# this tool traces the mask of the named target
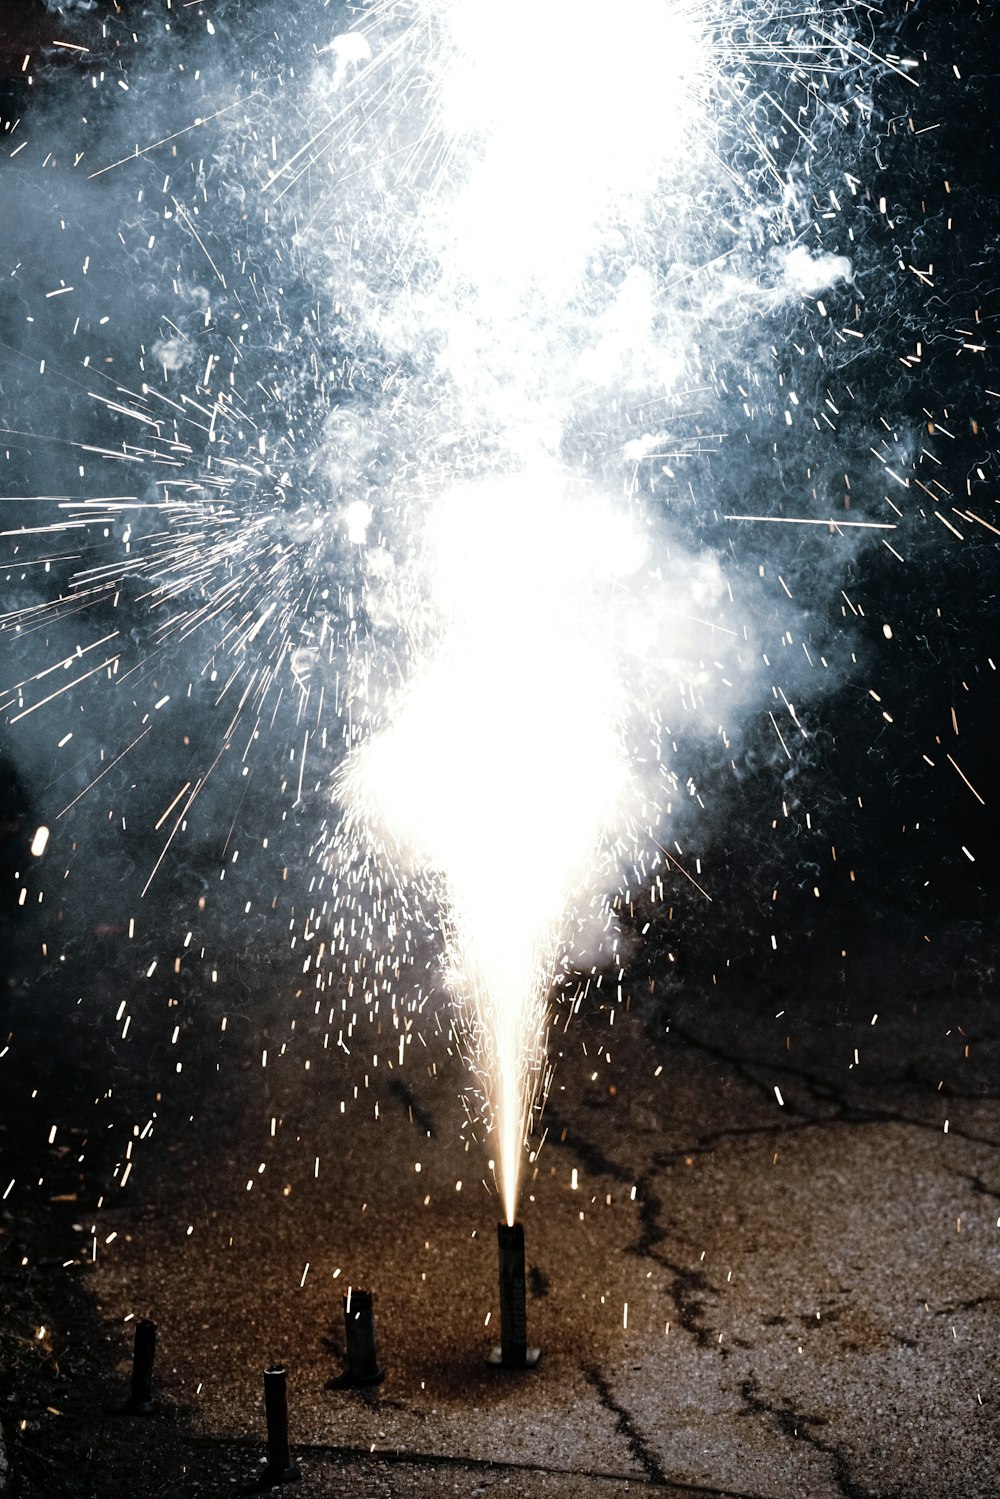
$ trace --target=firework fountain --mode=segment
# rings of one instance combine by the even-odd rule
[[[348,846],[377,845],[385,865],[433,888],[445,936],[450,981],[493,1136],[506,1223],[513,1225],[521,1159],[544,1069],[547,999],[558,972],[584,966],[588,947],[570,927],[608,925],[601,897],[659,849],[658,831],[679,788],[674,756],[664,743],[664,709],[702,730],[742,710],[759,648],[713,551],[691,554],[678,531],[638,500],[640,469],[673,488],[670,441],[654,429],[705,386],[696,342],[714,322],[753,322],[755,302],[780,302],[791,288],[816,292],[851,279],[850,260],[799,246],[784,188],[751,192],[752,215],[720,163],[721,144],[744,114],[745,76],[725,73],[726,61],[754,65],[753,28],[738,36],[731,13],[711,5],[639,4],[621,28],[609,28],[598,7],[547,5],[526,29],[489,10],[457,4],[420,11],[403,35],[431,38],[414,204],[400,222],[402,275],[373,294],[375,326],[391,347],[433,346],[431,395],[418,409],[458,430],[441,455],[407,478],[406,532],[417,539],[398,576],[371,579],[365,594],[374,632],[406,639],[404,682],[367,706],[370,727],[338,777]],[[705,219],[726,204],[737,220],[723,275],[707,295],[690,255]],[[398,49],[378,28],[400,22],[393,6],[379,13],[363,55],[410,70],[413,44]],[[749,281],[740,256],[762,256],[762,241],[779,266],[778,283],[764,291]],[[757,169],[778,176],[766,148]],[[336,80],[342,83],[344,48],[337,49]],[[566,706],[583,711],[574,729]]]
[[[149,776],[157,846],[138,850],[135,894],[153,901],[199,816],[240,826],[264,754],[281,745],[280,793],[316,826],[311,860],[326,894],[303,925],[317,987],[349,984],[421,1012],[416,956],[429,931],[443,934],[444,968],[478,1086],[472,1109],[491,1131],[505,1219],[514,1223],[521,1156],[545,1077],[545,1022],[552,988],[623,960],[609,893],[626,906],[674,878],[709,899],[676,837],[703,811],[702,782],[736,767],[746,725],[764,721],[775,773],[815,753],[806,703],[833,689],[853,649],[830,605],[866,546],[901,560],[899,532],[921,458],[912,435],[866,413],[851,368],[879,324],[858,266],[881,270],[895,225],[864,183],[875,80],[912,91],[918,61],[874,49],[867,7],[639,0],[620,21],[596,6],[552,0],[520,23],[497,6],[372,4],[293,64],[265,38],[234,86],[212,21],[188,47],[155,130],[136,115],[119,59],[131,42],[105,18],[84,83],[96,108],[58,138],[64,197],[39,219],[24,185],[36,142],[10,147],[27,249],[9,273],[26,322],[8,341],[22,386],[4,421],[11,483],[4,712],[19,742],[80,750],[45,821],[72,831],[101,796],[121,819],[133,785]],[[171,60],[182,21],[162,16],[149,56]],[[155,749],[167,726],[185,750],[182,773]],[[105,192],[118,218],[92,212]]]

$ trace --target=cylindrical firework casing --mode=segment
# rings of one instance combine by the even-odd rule
[[[133,1356],[129,1396],[124,1404],[127,1413],[150,1414],[157,1408],[152,1392],[152,1379],[156,1345],[156,1324],[146,1317],[136,1323],[134,1338]]]
[[[527,1347],[525,1254],[523,1226],[519,1223],[511,1224],[499,1223],[497,1230],[498,1241],[501,1344],[490,1356],[489,1362],[508,1368],[532,1368],[539,1358],[539,1349]]]
[[[498,1223],[499,1279],[502,1361],[504,1365],[523,1366],[527,1348],[526,1303],[526,1282],[523,1226],[519,1222],[512,1225]]]
[[[343,1297],[347,1359],[346,1379],[351,1383],[359,1385],[375,1384],[382,1380],[384,1372],[379,1365],[375,1334],[373,1305],[375,1297],[370,1290],[351,1288]]]
[[[285,1367],[281,1365],[271,1365],[264,1370],[264,1394],[267,1431],[267,1463],[263,1479],[268,1485],[291,1481],[300,1477],[299,1470],[291,1461],[288,1432],[287,1379]]]

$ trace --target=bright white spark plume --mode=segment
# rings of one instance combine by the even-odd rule
[[[412,864],[439,877],[454,991],[466,1011],[495,1127],[507,1218],[513,1221],[520,1155],[541,1062],[545,1009],[570,897],[592,883],[606,832],[620,825],[632,774],[620,727],[628,720],[620,662],[615,598],[643,558],[642,540],[607,505],[572,503],[557,473],[519,476],[447,495],[433,519],[425,564],[438,627],[434,654],[418,668],[392,708],[390,722],[348,764],[344,790],[354,807],[364,809]]]
[[[452,0],[444,6],[430,6],[446,36],[436,63],[440,73],[440,125],[474,163],[456,199],[443,189],[445,214],[453,236],[449,269],[486,297],[529,281],[555,289],[561,277],[575,278],[622,202],[654,188],[666,162],[680,170],[683,154],[693,146],[699,107],[714,59],[704,28],[706,5],[682,0],[636,0],[614,19],[596,0],[552,0],[532,7],[528,25],[514,25],[505,7]]]
[[[648,539],[627,512],[548,465],[449,491],[431,513],[417,572],[427,612],[408,599],[406,612],[416,664],[385,712],[386,723],[347,760],[338,784],[353,841],[375,842],[434,887],[440,901],[452,992],[457,1000],[497,1142],[500,1182],[508,1221],[513,1221],[521,1154],[542,1069],[547,997],[564,954],[572,949],[570,912],[616,882],[623,844],[634,854],[666,788],[659,743],[652,742],[648,710],[674,690],[676,708],[689,713],[733,687],[719,661],[711,672],[696,658],[706,613],[716,616],[725,589],[716,563],[677,551],[670,580],[651,568]]]
[[[460,423],[474,430],[488,411],[505,477],[446,489],[433,508],[418,587],[434,618],[428,639],[408,641],[414,667],[381,729],[349,759],[338,783],[352,829],[365,828],[436,885],[455,994],[495,1134],[505,1215],[513,1222],[521,1155],[542,1070],[547,1003],[575,900],[614,884],[615,855],[658,820],[658,792],[639,775],[630,730],[639,707],[647,716],[677,656],[665,640],[652,692],[628,658],[648,659],[663,612],[636,583],[646,545],[629,517],[568,481],[559,452],[576,393],[594,382],[671,386],[685,365],[662,328],[650,359],[657,296],[650,275],[616,252],[631,234],[643,238],[649,197],[667,177],[675,193],[709,168],[703,105],[714,64],[705,5],[676,0],[640,0],[612,24],[598,4],[548,0],[519,27],[501,7],[454,0],[426,8],[425,23],[440,39],[431,54],[433,125],[449,143],[445,166],[416,210],[412,246],[436,267],[430,291],[407,286],[377,317],[380,334],[402,347],[437,333],[439,380],[450,387]],[[698,593],[704,572],[695,566],[677,593]],[[607,273],[617,253],[626,273]]]

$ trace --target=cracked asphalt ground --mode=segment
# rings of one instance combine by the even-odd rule
[[[218,1494],[252,1479],[263,1453],[262,1368],[278,1359],[288,1366],[291,1437],[305,1495],[481,1494],[609,1495],[635,1489],[787,1499],[985,1496],[996,1494],[996,1361],[991,1349],[1000,1256],[1000,1104],[995,1083],[1000,1047],[988,995],[951,985],[894,988],[888,981],[763,985],[729,972],[705,993],[654,976],[605,1009],[599,990],[549,1045],[558,1060],[541,1153],[526,1174],[521,1200],[529,1271],[529,1338],[544,1350],[533,1373],[495,1372],[484,1363],[497,1323],[495,1208],[484,1146],[462,1122],[463,1065],[448,1037],[447,1013],[424,1015],[399,1067],[399,1032],[359,1019],[345,1051],[327,1017],[343,996],[325,993],[320,1014],[290,967],[197,980],[184,1005],[182,1035],[136,954],[117,949],[84,990],[66,969],[14,992],[7,1011],[22,1061],[7,1088],[7,1155],[39,1172],[5,1200],[5,1291],[14,1325],[41,1349],[34,1363],[7,1359],[5,1424],[16,1480],[23,1495]],[[373,1287],[385,1382],[373,1391],[329,1388],[343,1364],[342,1290],[349,1284]],[[133,1316],[156,1319],[158,1413],[148,1419],[107,1416],[105,1400],[126,1387]],[[136,1017],[124,1043],[114,1016],[123,997]]]

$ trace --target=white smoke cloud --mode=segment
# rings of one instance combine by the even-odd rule
[[[152,356],[167,372],[174,373],[188,366],[194,360],[194,348],[190,341],[176,334],[169,337],[157,339],[152,346]]]
[[[329,76],[328,87],[333,90],[339,90],[350,73],[372,58],[372,49],[367,39],[359,32],[350,32],[337,35],[327,46],[321,49],[319,55],[332,54],[335,60],[333,72]]]
[[[815,297],[842,282],[853,283],[853,267],[849,257],[829,253],[811,254],[805,246],[798,244],[789,249],[783,256],[781,285],[790,295],[799,294]]]

